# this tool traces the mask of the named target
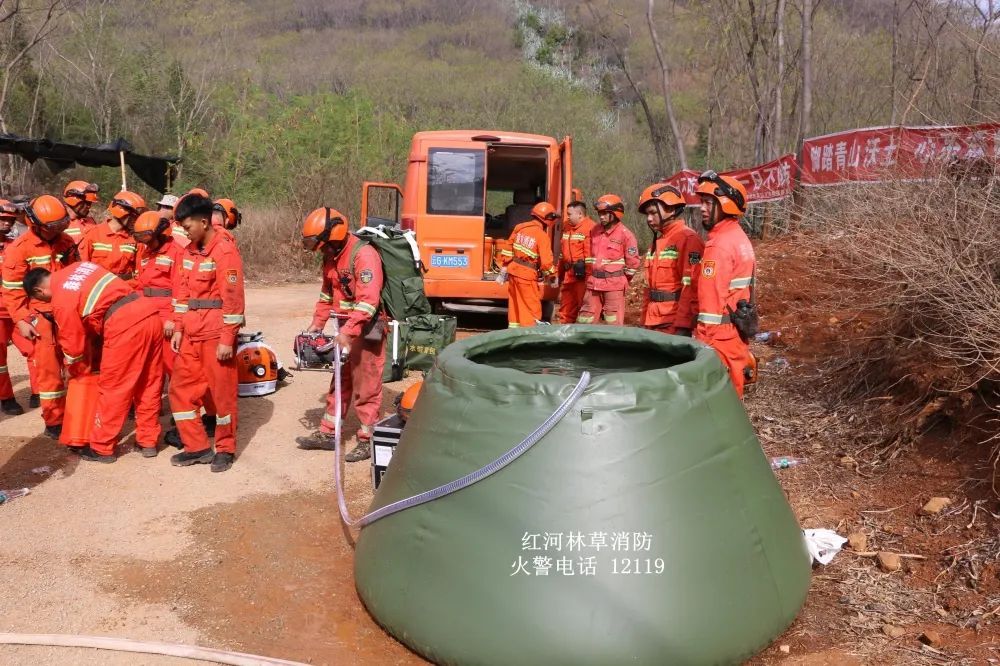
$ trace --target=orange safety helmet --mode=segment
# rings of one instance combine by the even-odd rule
[[[277,387],[280,365],[276,354],[267,344],[259,340],[255,340],[239,345],[236,354],[236,361],[238,376],[238,395],[242,397],[267,395],[274,392]]]
[[[196,187],[191,189],[187,192],[185,196],[191,194],[197,194],[205,198],[210,198],[209,192],[204,189],[199,187]]]
[[[397,408],[397,412],[399,416],[403,421],[407,421],[411,415],[419,394],[423,385],[423,380],[420,380],[409,387],[401,394]]]
[[[742,216],[746,211],[747,193],[745,187],[736,179],[730,176],[722,176],[710,170],[704,172],[699,176],[696,190],[696,194],[714,197],[719,202],[722,212],[729,216]]]
[[[147,211],[140,214],[133,225],[133,236],[137,236],[140,234],[148,233],[154,236],[163,234],[170,228],[171,224],[170,220],[162,215],[159,211]]]
[[[32,227],[43,227],[52,226],[65,228],[69,222],[69,215],[64,203],[57,197],[50,195],[40,195],[25,208],[26,215]]]
[[[661,203],[669,209],[677,208],[677,212],[685,206],[686,202],[680,191],[675,187],[671,185],[663,183],[657,183],[647,187],[642,193],[639,199],[638,206],[638,211],[644,214],[644,209],[649,203],[656,202]]]
[[[80,203],[87,202],[92,204],[98,202],[98,198],[99,186],[95,183],[90,183],[80,180],[75,180],[67,184],[63,192],[63,198],[66,204],[72,207],[79,205]]]
[[[327,207],[323,207],[314,210],[306,216],[303,224],[302,233],[304,247],[307,242],[315,244],[305,249],[317,249],[326,243],[337,243],[345,241],[349,231],[347,218],[337,210]]]
[[[624,213],[624,205],[622,200],[619,196],[612,194],[607,194],[598,198],[594,205],[599,214],[607,212],[612,213],[616,221],[621,221]]]
[[[233,229],[239,225],[242,220],[242,216],[235,204],[231,199],[221,198],[214,202],[213,209],[223,213],[225,217],[225,223],[224,225],[226,229]]]
[[[18,209],[13,203],[5,199],[0,199],[0,219],[7,219],[16,220]]]
[[[109,213],[117,220],[121,220],[126,218],[130,215],[139,215],[146,211],[147,208],[145,200],[138,194],[128,191],[122,191],[115,194],[108,208]]]
[[[559,215],[555,208],[549,203],[544,201],[535,204],[531,211],[531,216],[545,224],[550,224],[559,218]]]

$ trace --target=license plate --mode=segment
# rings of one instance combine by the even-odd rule
[[[465,255],[434,254],[431,258],[431,266],[445,268],[465,268],[469,267],[469,257]]]

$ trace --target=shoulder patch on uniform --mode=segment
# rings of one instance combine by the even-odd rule
[[[230,269],[232,270],[227,270],[226,275],[227,282],[231,284],[236,284],[238,280],[238,271],[234,269]]]
[[[701,252],[694,251],[689,253],[688,258],[689,256],[689,265],[697,265],[701,260]]]
[[[359,277],[360,281],[364,284],[370,283],[373,279],[373,274],[372,270],[368,269],[364,269],[360,272]]]
[[[638,248],[635,246],[629,246],[627,250],[628,255],[632,256],[636,256],[638,253]]]
[[[716,266],[716,262],[713,260],[708,260],[703,263],[702,275],[706,278],[712,278],[715,276]]]

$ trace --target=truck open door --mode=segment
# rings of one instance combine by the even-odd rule
[[[362,186],[362,195],[361,206],[363,226],[369,226],[373,227],[381,225],[392,226],[399,226],[401,215],[403,195],[402,189],[395,183],[369,182],[365,181]]]

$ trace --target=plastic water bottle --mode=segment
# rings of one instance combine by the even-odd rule
[[[29,488],[19,488],[21,489],[0,490],[0,505],[1,505],[13,499],[25,496],[30,492]]]
[[[772,470],[785,469],[797,466],[806,462],[806,459],[801,459],[785,457],[775,457],[770,459],[770,465]]]

